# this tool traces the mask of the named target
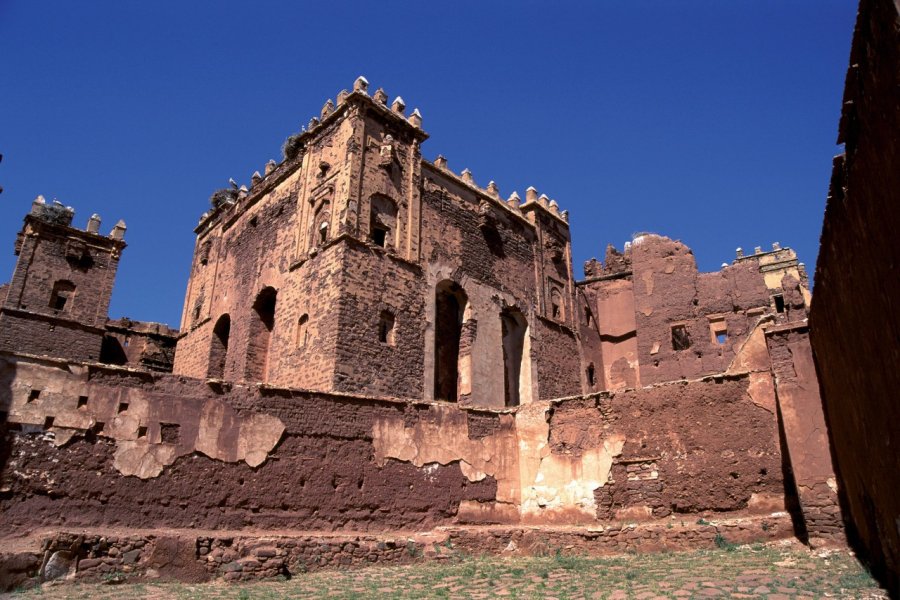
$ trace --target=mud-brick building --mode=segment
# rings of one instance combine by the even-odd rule
[[[493,182],[482,190],[467,171],[455,176],[440,157],[434,164],[422,159],[420,147],[427,137],[417,110],[407,117],[401,98],[389,104],[383,90],[369,96],[366,79],[358,78],[352,92],[342,92],[335,103],[329,101],[304,132],[287,140],[284,161],[254,176],[250,189],[224,191],[213,197],[214,209],[200,220],[175,363],[177,374],[327,391],[456,401],[487,407],[511,406],[540,397],[558,397],[581,392],[572,277],[568,216],[552,201],[529,188],[523,203],[517,194],[503,201]]]
[[[31,549],[0,556],[16,577],[0,575],[0,590],[47,577],[46,562],[66,560],[77,577],[94,578],[121,568],[138,577],[157,570],[157,557],[177,555],[191,577],[256,578],[320,568],[397,561],[440,540],[472,552],[546,552],[554,547],[599,552],[712,546],[720,536],[732,543],[797,537],[813,546],[842,543],[844,527],[808,331],[809,294],[804,267],[788,247],[742,253],[716,273],[699,273],[692,251],[680,241],[646,233],[586,264],[581,282],[573,276],[568,215],[532,187],[503,201],[494,182],[480,188],[469,172],[451,173],[444,158],[425,162],[419,146],[427,139],[420,117],[361,78],[284,145],[284,159],[253,175],[250,185],[217,191],[199,224],[172,373],[165,373],[174,332],[161,325],[105,319],[124,226],[103,238],[93,218],[85,233],[71,227],[71,210],[37,202],[19,238],[20,257],[0,317],[0,514],[10,534],[29,539]],[[142,545],[111,552],[62,529],[129,530]],[[62,318],[91,342],[79,346],[37,335]],[[282,536],[266,554],[280,567],[254,570],[261,532]],[[413,544],[395,552],[397,534]],[[348,544],[334,544],[335,533],[350,536]],[[322,547],[341,549],[324,558]],[[407,538],[415,530],[427,543]]]
[[[0,351],[60,358],[68,360],[133,366],[160,371],[171,371],[177,332],[161,324],[125,320],[108,321],[108,309],[120,258],[126,245],[124,238],[126,227],[123,221],[118,222],[107,236],[100,233],[101,219],[96,213],[90,217],[84,230],[72,226],[75,210],[56,201],[48,203],[39,195],[33,203],[15,243],[16,267],[10,282],[0,286]]]

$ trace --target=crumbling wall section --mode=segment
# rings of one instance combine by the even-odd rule
[[[518,412],[517,423],[522,455],[522,518],[532,522],[581,522],[650,519],[681,515],[738,511],[761,512],[784,509],[784,486],[775,413],[756,403],[750,393],[751,378],[747,375],[669,384],[557,401]]]
[[[683,243],[649,234],[635,240],[631,248],[641,381],[644,385],[682,379],[690,379],[724,371],[734,358],[736,349],[762,315],[768,312],[771,303],[769,292],[754,263],[738,263],[715,273],[698,273],[692,252]],[[718,330],[726,333],[720,337],[716,335]]]
[[[771,358],[779,413],[784,432],[784,438],[798,497],[810,543],[814,545],[836,541],[845,542],[841,513],[838,503],[837,486],[829,447],[828,436],[807,329],[804,323],[768,328],[766,338]]]
[[[248,387],[105,367],[79,366],[20,358],[4,358],[0,391],[1,410],[8,412],[4,443],[10,452],[2,474],[1,514],[10,531],[27,531],[37,527],[72,526],[184,527],[337,530],[374,530],[420,528],[455,522],[465,504],[474,506],[470,520],[479,518],[479,505],[492,506],[497,497],[499,471],[489,475],[481,463],[515,463],[515,437],[510,423],[486,433],[484,427],[474,432],[480,452],[468,453],[467,414],[485,414],[448,405],[433,406],[394,401],[337,396],[254,386]],[[444,453],[420,462],[380,452],[386,442],[377,432],[384,423],[398,423],[402,430],[436,426],[452,420],[461,422],[460,435],[414,437],[414,444],[438,444]]]

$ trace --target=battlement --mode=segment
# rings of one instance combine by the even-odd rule
[[[213,209],[202,214],[195,232],[200,233],[211,226],[223,214],[238,213],[244,208],[252,205],[298,167],[311,141],[317,139],[336,122],[346,116],[353,106],[363,105],[372,109],[387,122],[404,130],[419,144],[430,137],[422,128],[422,115],[417,107],[406,116],[406,103],[399,95],[388,105],[388,94],[381,87],[369,96],[369,81],[361,75],[354,83],[352,91],[341,90],[334,100],[327,98],[318,115],[313,116],[300,131],[288,137],[282,147],[283,161],[268,160],[261,173],[258,169],[251,174],[249,186],[230,179],[229,187],[215,191],[209,199]],[[441,173],[452,178],[458,183],[475,192],[481,197],[503,207],[518,216],[531,220],[530,213],[541,212],[568,226],[569,213],[559,207],[555,200],[531,187],[526,190],[524,204],[518,192],[513,192],[505,201],[501,198],[497,184],[492,180],[483,188],[477,184],[471,171],[466,167],[458,174],[449,169],[447,159],[440,154],[433,163],[423,160],[421,165],[435,168]],[[395,140],[390,138],[385,140],[389,144]]]
[[[55,199],[49,204],[42,195],[38,195],[32,203],[31,211],[27,216],[43,223],[70,228],[83,233],[87,233],[99,236],[99,230],[101,223],[101,217],[95,213],[89,219],[84,230],[80,230],[72,226],[75,211],[73,207],[64,205]],[[119,220],[111,231],[108,237],[119,241],[123,240],[127,227],[123,220]]]

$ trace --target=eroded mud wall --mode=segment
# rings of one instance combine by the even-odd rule
[[[63,363],[5,358],[0,373],[0,409],[8,413],[4,444],[9,454],[2,475],[0,511],[9,531],[23,531],[38,527],[77,526],[280,528],[327,530],[368,530],[424,528],[456,521],[461,505],[471,505],[475,517],[498,500],[498,480],[515,483],[516,459],[512,417],[462,409],[453,405],[436,406],[236,386],[232,388],[209,387],[205,381],[103,368],[67,366]]]
[[[751,377],[744,375],[700,381],[685,382],[533,405],[518,413],[517,426],[521,443],[522,515],[524,522],[549,522],[580,523],[649,519],[708,512],[784,510],[784,493],[777,425],[771,399],[751,395]]]
[[[809,327],[831,435],[842,494],[855,529],[860,550],[895,593],[900,594],[900,426],[900,402],[896,399],[900,383],[900,281],[897,270],[900,260],[897,232],[900,225],[900,108],[900,41],[897,3],[890,0],[862,0],[851,50],[838,142],[845,145],[845,154],[836,158],[824,220]]]
[[[828,436],[812,354],[805,322],[769,328],[765,333],[772,364],[784,452],[790,465],[794,488],[801,507],[808,541],[814,546],[831,541],[844,542],[844,530],[837,495],[837,486],[829,447]]]

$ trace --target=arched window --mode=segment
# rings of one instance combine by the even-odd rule
[[[379,195],[375,195],[371,197],[370,208],[371,212],[370,223],[370,237],[375,244],[384,247],[396,247],[397,229],[398,221],[397,217],[398,213],[398,209],[396,203],[389,198]]]
[[[248,349],[245,376],[248,381],[266,382],[269,366],[269,350],[271,334],[274,326],[274,321],[277,292],[273,287],[266,287],[258,295],[253,305],[250,318]]]
[[[54,283],[50,300],[49,305],[56,313],[64,312],[69,308],[70,310],[75,293],[76,285],[70,281],[66,280],[59,280]]]
[[[229,314],[223,314],[217,321],[214,327],[211,343],[208,365],[207,377],[220,379],[224,376],[231,326]]]
[[[308,314],[303,314],[298,320],[296,334],[296,346],[299,348],[305,347],[308,339],[308,324],[309,318]]]
[[[330,200],[324,200],[315,211],[312,229],[310,236],[311,240],[310,247],[321,247],[329,240],[330,212]]]
[[[459,373],[460,351],[463,329],[463,316],[468,301],[464,289],[454,282],[445,279],[436,287],[435,336],[435,359],[434,396],[435,400],[457,401],[459,394]]]

